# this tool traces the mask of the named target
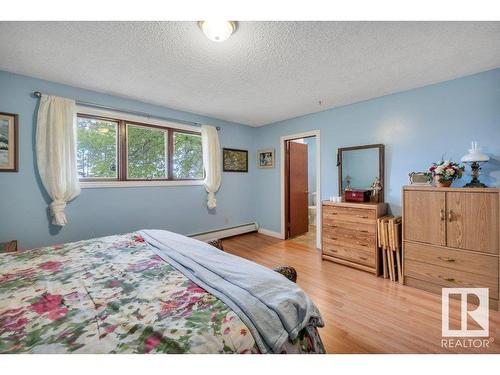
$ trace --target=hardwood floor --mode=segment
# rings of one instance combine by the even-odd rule
[[[318,250],[295,241],[286,241],[255,233],[251,233],[222,240],[225,251],[251,260],[268,267],[287,264],[295,267],[298,273],[298,283],[311,297],[321,312],[325,322],[325,327],[320,329],[321,336],[328,353],[500,353],[500,312],[490,310],[490,340],[485,348],[451,348],[441,347],[441,296],[398,284],[371,274],[327,261],[322,261]],[[459,326],[458,300],[450,304],[452,312],[450,319],[452,329]]]

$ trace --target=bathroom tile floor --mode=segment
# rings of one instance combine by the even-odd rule
[[[309,225],[309,231],[303,235],[293,238],[289,240],[298,244],[304,245],[310,248],[315,248],[316,246],[316,226],[314,225]]]

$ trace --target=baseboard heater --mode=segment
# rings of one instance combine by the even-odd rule
[[[216,239],[220,239],[242,234],[257,231],[258,227],[256,223],[247,223],[249,224],[244,224],[228,228],[199,233],[193,234],[188,236],[202,241],[208,241]]]

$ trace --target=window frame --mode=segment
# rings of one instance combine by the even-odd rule
[[[182,179],[174,178],[174,133],[181,133],[201,136],[201,132],[194,127],[180,125],[177,128],[176,124],[155,119],[141,118],[137,116],[131,116],[116,114],[98,109],[94,110],[85,108],[77,108],[76,118],[83,118],[107,121],[117,123],[117,178],[101,177],[78,177],[81,188],[122,187],[161,186],[202,185],[204,180],[204,167],[203,169],[203,178],[186,178]],[[166,154],[167,158],[167,178],[142,179],[134,178],[128,178],[128,125],[161,130],[167,134]]]

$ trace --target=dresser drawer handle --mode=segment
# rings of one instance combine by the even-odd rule
[[[330,239],[334,240],[338,240],[338,238],[336,237],[330,237]]]
[[[368,219],[368,216],[364,215],[357,215],[359,218]]]
[[[438,257],[438,259],[439,259],[446,262],[455,262],[455,259],[444,257]]]
[[[444,277],[444,280],[449,282],[453,282],[456,280],[454,278]]]
[[[440,209],[440,219],[441,221],[445,220],[445,216],[444,209]]]
[[[360,230],[360,232],[364,233],[368,233],[368,230]]]
[[[367,259],[369,258],[365,257],[360,256],[359,259],[367,261],[365,260],[369,260]]]
[[[357,242],[359,246],[360,245],[364,247],[368,247],[368,244],[363,243],[359,242]]]

